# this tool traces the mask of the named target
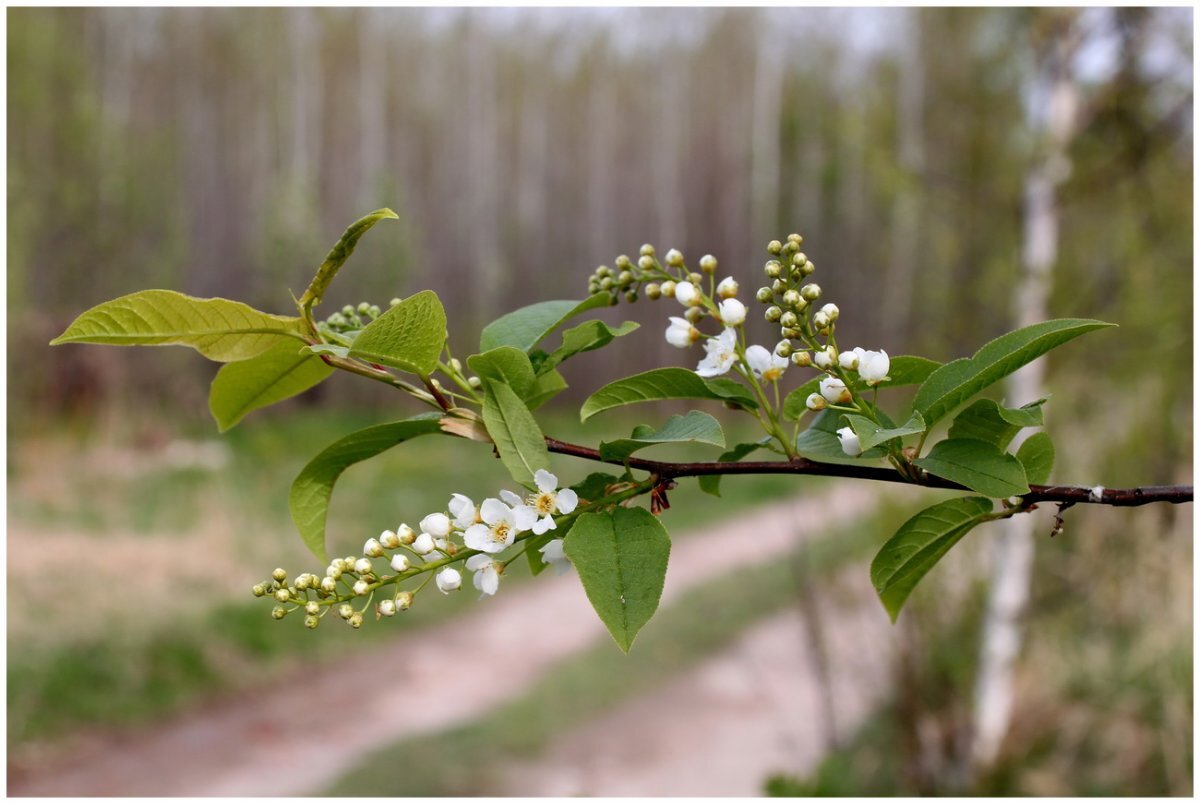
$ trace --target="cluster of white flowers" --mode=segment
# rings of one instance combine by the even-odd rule
[[[362,557],[352,556],[332,560],[322,577],[307,573],[296,577],[290,585],[283,569],[276,570],[272,581],[256,584],[252,592],[259,597],[270,595],[279,603],[272,615],[279,620],[297,607],[306,610],[305,624],[313,629],[336,602],[337,614],[355,628],[361,627],[364,613],[343,600],[372,595],[387,583],[436,569],[433,582],[444,595],[460,589],[463,580],[461,572],[447,563],[464,547],[479,552],[464,563],[482,597],[496,594],[506,562],[494,557],[512,545],[523,532],[540,536],[557,527],[553,517],[572,513],[578,505],[578,495],[570,488],[558,488],[558,477],[540,468],[534,478],[537,490],[524,498],[508,490],[499,491],[499,498],[487,498],[478,506],[467,496],[456,493],[448,500],[447,511],[430,513],[414,529],[405,523],[365,542]],[[396,588],[392,595],[375,606],[377,616],[392,616],[411,607],[415,592]],[[563,549],[562,538],[552,539],[540,548],[544,560],[562,574],[570,565]],[[391,577],[377,571],[375,560],[382,560],[397,574]]]

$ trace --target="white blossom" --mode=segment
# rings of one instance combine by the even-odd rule
[[[354,564],[354,571],[360,574],[363,574],[371,572],[373,568],[372,563],[369,558],[359,558]]]
[[[747,313],[745,305],[735,298],[729,298],[722,301],[719,305],[719,316],[721,320],[726,327],[732,327],[740,325],[745,321]]]
[[[851,401],[851,395],[849,391],[842,380],[834,377],[825,377],[820,381],[819,386],[821,395],[830,403],[835,404],[847,402]]]
[[[448,510],[453,517],[453,525],[460,530],[464,530],[479,521],[476,507],[473,501],[465,495],[454,493],[448,504]]]
[[[839,308],[834,303],[827,303],[821,307],[819,312],[824,313],[830,321],[836,321],[839,316]]]
[[[414,552],[424,557],[433,552],[436,548],[434,537],[428,533],[423,532],[416,537],[411,546]]]
[[[849,426],[837,430],[837,433],[842,449],[848,456],[855,457],[862,453],[859,438]]]
[[[698,365],[696,372],[700,377],[714,377],[724,374],[730,370],[737,358],[736,348],[737,336],[735,329],[727,328],[718,336],[712,337],[705,342],[706,356]]]
[[[435,577],[435,582],[439,590],[444,594],[457,590],[461,585],[461,575],[455,568],[447,567],[440,570]]]
[[[857,347],[849,351],[844,351],[839,354],[838,362],[841,367],[846,370],[857,370],[859,363],[859,356],[862,351],[861,347]]]
[[[379,602],[378,609],[379,613],[383,616],[390,617],[395,615],[397,609],[394,600],[390,599]]]
[[[552,539],[539,549],[545,562],[549,565],[554,567],[557,574],[561,575],[569,570],[572,566],[564,551],[564,539]]]
[[[406,556],[400,553],[395,553],[390,560],[390,565],[395,572],[403,572],[410,568],[410,561]]]
[[[779,379],[789,364],[789,359],[778,355],[771,352],[764,347],[757,345],[752,345],[746,349],[746,361],[755,374],[768,381],[775,381]]]
[[[364,595],[368,590],[369,585],[367,581],[360,579],[354,583],[353,589],[356,595]]]
[[[875,385],[887,379],[887,375],[890,368],[890,359],[885,351],[863,351],[859,356],[859,364],[858,369],[860,377],[870,385]]]
[[[364,546],[363,552],[365,556],[374,557],[381,557],[383,554],[383,546],[380,540],[373,538],[367,540]]]
[[[568,514],[575,510],[579,500],[576,492],[568,488],[559,490],[557,477],[544,469],[538,469],[533,477],[539,491],[528,498],[528,506],[538,518],[532,525],[533,532],[539,535],[556,528],[553,518],[554,513]]]
[[[419,524],[420,530],[436,538],[443,538],[449,535],[451,528],[451,523],[449,517],[442,513],[432,513],[421,520]]]
[[[386,549],[397,549],[401,544],[398,534],[390,530],[385,530],[380,534],[379,541],[382,547]]]
[[[518,528],[516,509],[495,498],[487,498],[480,507],[481,523],[474,524],[465,531],[463,539],[467,547],[489,553],[499,553],[513,543],[518,532],[529,528]]]
[[[494,595],[498,589],[502,565],[490,557],[484,554],[477,554],[466,560],[466,568],[474,573],[473,580],[474,587],[482,592],[481,597],[485,595]]]
[[[687,348],[700,338],[701,334],[692,323],[681,317],[673,316],[669,318],[671,323],[665,333],[666,340],[670,345],[680,348]]]
[[[731,277],[727,277],[718,284],[716,289],[719,296],[724,299],[730,299],[737,295],[739,287],[738,283]]]
[[[837,351],[831,344],[824,349],[813,354],[813,362],[818,368],[825,369],[832,367],[839,357]]]
[[[692,306],[700,302],[700,291],[695,285],[688,281],[677,282],[675,289],[675,299],[685,306]]]
[[[818,411],[825,409],[828,404],[824,397],[818,393],[811,393],[806,400],[806,406],[809,410]]]

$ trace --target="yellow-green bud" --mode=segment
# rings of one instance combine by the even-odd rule
[[[616,258],[615,263],[619,271],[629,269],[632,267],[632,263],[630,259],[627,255],[622,254]]]
[[[764,266],[764,272],[769,278],[776,279],[780,277],[782,270],[781,264],[776,260],[770,260]]]
[[[818,311],[813,317],[813,326],[818,330],[826,330],[830,325],[830,317],[823,311]]]
[[[401,611],[406,611],[411,607],[413,600],[413,594],[409,591],[403,591],[399,593],[395,597],[397,608]]]
[[[393,297],[389,302],[389,307],[393,307],[398,306],[401,302],[403,300],[397,297]]]
[[[814,264],[810,261],[804,264],[801,268],[801,272],[802,276],[808,276],[812,274],[816,269]]]
[[[281,606],[277,606],[273,608],[271,615],[273,619],[277,620],[281,620],[288,614],[288,610]]]
[[[348,620],[355,614],[353,607],[348,603],[342,603],[338,608],[338,615],[343,619]]]
[[[771,323],[780,322],[783,312],[778,306],[771,305],[773,306],[768,307],[764,315],[765,320]]]
[[[673,267],[682,267],[684,264],[684,258],[681,252],[676,249],[670,249],[667,253],[665,259],[667,265]]]
[[[815,284],[806,284],[801,290],[802,297],[811,302],[820,298],[821,290],[819,286]]]
[[[658,300],[661,296],[661,287],[656,283],[650,283],[645,286],[646,297],[652,300]]]
[[[797,233],[792,233],[788,235],[788,241],[797,245],[798,246],[802,245],[803,241],[803,237]]]
[[[784,339],[777,344],[775,348],[775,354],[780,357],[787,358],[792,352],[792,344],[790,340]]]
[[[704,310],[699,307],[689,307],[684,314],[685,319],[691,323],[695,324],[702,319],[705,314]]]
[[[802,333],[799,329],[786,327],[781,327],[781,337],[788,339],[797,339],[801,337]]]
[[[291,597],[291,593],[289,589],[285,588],[281,588],[274,593],[275,599],[282,603],[283,602],[287,602]]]
[[[330,576],[322,578],[320,586],[323,591],[330,593],[336,591],[336,579]]]
[[[701,259],[699,263],[700,268],[704,273],[711,274],[715,273],[718,263],[715,257],[710,254],[706,254]]]
[[[482,385],[481,379],[477,376],[472,376],[468,378],[468,385],[473,389],[478,390]]]
[[[767,287],[760,287],[756,293],[756,300],[761,303],[766,304],[770,303],[773,299],[774,295],[771,288]]]
[[[782,279],[775,279],[771,286],[774,293],[781,294],[787,290],[787,283]]]
[[[259,583],[254,585],[252,589],[253,593],[255,597],[261,597],[266,596],[267,590],[264,584]]]
[[[799,252],[793,255],[792,261],[793,265],[798,266],[802,266],[807,263],[807,258],[806,254],[802,252]]]
[[[791,354],[791,359],[794,365],[801,367],[807,367],[812,365],[812,361],[811,354],[807,351],[798,351]]]
[[[796,308],[803,300],[799,292],[795,289],[790,289],[783,293],[782,300],[784,305],[791,308]]]
[[[630,290],[626,292],[624,297],[626,302],[630,303],[634,303],[638,301],[638,296],[637,292],[633,290]]]
[[[768,252],[772,254],[778,255],[782,250],[782,243],[778,240],[773,240],[768,243],[767,248]]]
[[[814,393],[809,396],[806,401],[806,405],[809,410],[818,411],[825,409],[828,403],[826,399],[819,393]]]
[[[360,613],[355,612],[348,620],[350,626],[355,629],[361,628],[364,619]]]
[[[307,615],[304,620],[305,627],[311,630],[316,629],[320,623],[320,617],[313,615]]]
[[[655,261],[653,257],[648,255],[642,255],[638,261],[638,267],[643,271],[649,271],[655,268]]]
[[[320,609],[320,604],[315,601],[310,601],[305,604],[305,610],[307,614],[311,615],[315,615],[319,613]]]
[[[653,257],[656,253],[655,247],[651,244],[647,243],[642,245],[639,251],[640,256],[644,256]]]
[[[672,280],[667,280],[662,283],[661,288],[661,292],[664,297],[674,298],[676,287],[676,282]]]
[[[287,579],[287,574],[285,570],[281,568],[277,568],[273,571],[272,576],[274,580],[282,582]]]
[[[347,317],[351,317],[355,315],[355,310],[354,306],[348,304],[343,307],[341,311],[342,315]]]
[[[779,323],[786,328],[795,328],[799,325],[799,320],[796,314],[790,310],[782,313]]]
[[[608,291],[612,289],[614,285],[614,280],[610,277],[604,277],[600,282],[599,286],[602,291]]]
[[[356,311],[359,315],[363,315],[367,314],[370,308],[369,302],[363,301],[357,305]]]
[[[699,273],[693,272],[688,275],[688,279],[693,285],[700,286],[703,280],[703,276]]]
[[[605,265],[600,265],[596,270],[594,275],[598,278],[612,277],[613,273],[612,269]]]
[[[634,278],[632,272],[628,271],[623,271],[618,275],[617,282],[621,287],[627,286],[633,282]]]

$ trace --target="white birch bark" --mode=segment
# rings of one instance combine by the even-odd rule
[[[1025,180],[1023,272],[1014,297],[1014,325],[1020,328],[1046,319],[1053,267],[1057,257],[1059,221],[1057,188],[1070,170],[1066,154],[1075,126],[1079,89],[1070,69],[1075,39],[1070,25],[1061,28],[1040,58],[1030,105],[1031,127],[1041,150]],[[1029,597],[1036,520],[1026,515],[1004,521],[995,549],[987,608],[983,625],[980,665],[974,697],[974,716],[970,761],[976,770],[994,764],[1010,723],[1014,697],[1014,666],[1021,647],[1022,636],[1020,620]],[[1044,361],[1037,360],[1012,375],[1006,383],[1006,402],[1010,405],[1022,405],[1043,396]],[[1012,446],[1019,446],[1023,436],[1019,435]]]

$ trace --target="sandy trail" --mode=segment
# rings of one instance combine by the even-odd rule
[[[400,738],[440,730],[470,721],[529,687],[548,667],[606,636],[574,574],[559,577],[544,577],[509,595],[502,593],[455,622],[455,628],[409,632],[383,648],[226,700],[131,734],[111,736],[40,761],[17,761],[18,774],[10,764],[8,794],[20,796],[261,796],[302,795],[327,786],[368,751]],[[876,495],[864,483],[833,486],[820,495],[774,503],[675,542],[662,601],[669,602],[687,588],[792,547],[802,540],[795,523],[807,519],[833,524],[834,512],[854,512],[855,518],[873,510]],[[473,684],[478,667],[488,667],[488,684]],[[790,679],[796,657],[777,657]],[[384,676],[403,680],[403,684],[379,684]],[[531,619],[539,622],[536,630],[525,627]],[[380,715],[404,711],[403,717]],[[711,560],[718,550],[723,560]]]

